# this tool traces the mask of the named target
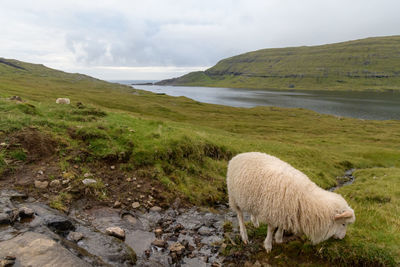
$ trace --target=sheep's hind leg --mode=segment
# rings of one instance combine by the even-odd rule
[[[273,235],[275,228],[270,225],[268,225],[268,231],[267,236],[264,242],[264,247],[267,253],[269,253],[272,249],[272,245]]]
[[[253,215],[251,215],[251,221],[256,228],[260,227],[259,226],[259,222],[257,217]]]
[[[275,239],[276,243],[283,243],[283,233],[284,233],[283,229],[279,227],[275,234]]]
[[[236,210],[239,224],[241,237],[242,239],[245,244],[248,244],[248,240],[247,231],[244,222],[243,216],[243,212],[238,208]]]

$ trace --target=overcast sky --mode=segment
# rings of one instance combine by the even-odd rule
[[[36,63],[70,72],[81,72],[101,79],[118,80],[162,79],[179,76],[193,70],[203,70],[214,65],[221,59],[241,53],[264,48],[325,44],[374,36],[400,35],[400,0],[243,0],[177,0],[173,1],[163,0],[115,0],[111,1],[103,0],[16,0],[10,1],[2,0],[0,7],[0,57],[11,58]]]

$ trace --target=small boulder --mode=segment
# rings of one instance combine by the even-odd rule
[[[43,189],[47,188],[47,187],[49,183],[47,181],[43,181],[35,180],[34,183],[35,187],[39,189]]]
[[[106,230],[106,234],[116,237],[120,239],[125,239],[125,232],[122,228],[118,227],[108,227]]]

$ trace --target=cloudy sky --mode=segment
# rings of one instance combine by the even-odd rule
[[[368,37],[400,34],[400,0],[250,0],[145,0],[109,0],[34,0],[2,0],[0,8],[0,57],[16,59],[36,63],[41,63],[64,71],[85,73],[101,79],[118,80],[162,79],[179,76],[194,70],[203,70],[215,64],[221,59],[245,52],[265,48],[324,44]]]

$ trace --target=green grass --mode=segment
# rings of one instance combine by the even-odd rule
[[[355,210],[357,219],[355,224],[349,227],[348,235],[341,241],[329,241],[316,246],[296,241],[277,247],[276,253],[297,257],[295,253],[302,252],[310,262],[323,260],[344,265],[396,265],[400,264],[399,208],[400,146],[400,121],[369,121],[324,115],[302,109],[288,109],[271,107],[237,108],[200,103],[183,97],[171,97],[133,89],[125,86],[103,82],[85,76],[62,73],[40,66],[11,60],[26,70],[0,65],[3,69],[0,78],[0,141],[8,144],[14,134],[32,128],[50,136],[58,142],[58,153],[60,168],[78,182],[82,179],[69,172],[71,159],[83,166],[88,162],[118,162],[123,169],[134,170],[143,177],[156,180],[165,185],[168,190],[183,197],[193,204],[210,205],[227,199],[225,177],[227,161],[235,154],[247,151],[260,151],[274,155],[288,162],[305,173],[321,187],[328,188],[336,184],[336,178],[349,168],[357,168],[355,183],[338,190]],[[5,163],[12,159],[23,160],[23,152],[30,158],[29,151],[22,151],[17,147],[0,146],[0,172],[5,172],[10,166]],[[70,198],[65,194],[52,201],[52,206],[63,209]],[[104,197],[104,185],[100,182],[93,188],[95,197]],[[57,105],[54,100],[58,97],[70,97],[72,105]],[[4,99],[13,95],[20,95],[27,102],[21,103]],[[260,249],[256,256],[270,258]],[[253,237],[265,235],[262,227]],[[77,156],[69,151],[81,151],[84,156]],[[82,102],[84,106],[77,106],[76,102]]]
[[[178,78],[162,81],[158,84],[165,84],[245,88],[268,89],[339,90],[400,90],[400,36],[384,37],[370,38],[328,45],[295,47],[272,49],[264,49],[243,54],[222,60],[212,67],[203,72],[193,72]]]

